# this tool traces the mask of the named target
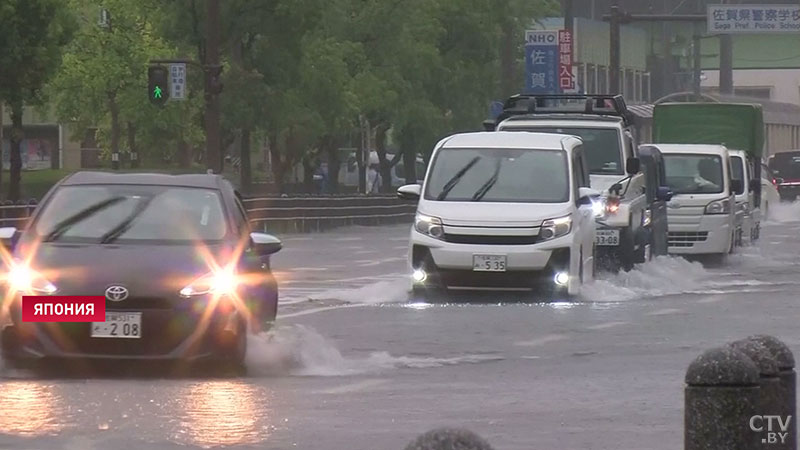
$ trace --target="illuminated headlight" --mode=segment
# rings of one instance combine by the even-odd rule
[[[433,217],[418,213],[415,218],[415,229],[420,233],[436,239],[441,239],[444,235],[441,218]]]
[[[417,269],[412,272],[412,279],[415,283],[419,284],[423,283],[427,279],[427,275],[425,271],[421,269]]]
[[[40,273],[34,270],[23,262],[15,261],[6,276],[6,281],[9,288],[13,291],[25,294],[40,294],[49,295],[55,293],[57,290],[56,286],[50,282]]]
[[[715,201],[708,204],[705,208],[705,214],[726,214],[730,213],[730,199],[724,199]]]
[[[542,224],[539,236],[539,238],[544,241],[557,238],[566,235],[570,233],[572,221],[571,216],[566,216],[560,218],[545,220]]]
[[[569,274],[566,272],[558,272],[554,277],[554,283],[560,286],[564,286],[568,284],[569,280]]]
[[[643,213],[642,220],[642,226],[646,226],[645,227],[650,225],[652,220],[652,213],[650,209],[646,209]]]
[[[605,216],[606,212],[607,204],[605,198],[601,198],[593,199],[592,204],[592,208],[593,214],[595,218],[601,218]]]
[[[222,296],[225,295],[231,295],[235,293],[238,286],[238,281],[235,273],[231,270],[221,270],[219,271],[210,273],[197,279],[187,286],[180,290],[180,295],[184,297],[190,297],[210,294]]]

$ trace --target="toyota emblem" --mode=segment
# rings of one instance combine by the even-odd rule
[[[128,289],[123,286],[115,285],[107,288],[105,292],[105,296],[108,300],[117,302],[122,301],[128,298],[129,294]]]

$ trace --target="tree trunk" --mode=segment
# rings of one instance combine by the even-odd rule
[[[187,169],[191,167],[192,160],[192,156],[193,152],[191,147],[184,139],[180,139],[178,143],[178,155],[177,153],[178,164],[181,169]]]
[[[380,188],[380,192],[385,193],[391,192],[392,188],[392,178],[391,173],[394,166],[399,160],[398,155],[390,162],[386,157],[386,149],[387,133],[390,127],[390,125],[384,123],[377,126],[375,133],[375,145],[379,160],[380,174],[382,181]]]
[[[406,184],[417,184],[416,169],[416,157],[418,148],[416,134],[413,130],[405,129],[400,139],[402,156],[404,164],[404,174]]]
[[[119,170],[120,166],[120,157],[119,152],[120,134],[119,107],[115,98],[115,93],[108,93],[108,105],[111,118],[111,130],[110,143],[112,155],[112,170]]]
[[[283,165],[281,159],[280,151],[278,147],[278,142],[279,136],[276,130],[269,135],[270,143],[269,147],[270,149],[269,153],[270,159],[270,166],[273,176],[273,181],[279,194],[284,192],[284,180]]]
[[[24,138],[24,132],[22,124],[24,107],[22,101],[15,101],[10,105],[11,109],[11,115],[12,127],[10,139],[10,174],[8,199],[15,202],[20,199],[21,191],[21,172],[22,166],[21,147],[21,143]]]
[[[339,179],[340,161],[337,143],[337,140],[332,136],[326,136],[323,140],[323,151],[327,154],[328,166],[328,177],[329,193],[335,194],[339,192]]]
[[[136,145],[136,129],[132,122],[128,122],[127,125],[128,144],[130,153],[130,158],[131,168],[139,168],[139,157]]]
[[[241,132],[240,156],[241,160],[240,165],[240,173],[241,189],[243,193],[249,193],[252,188],[251,148],[251,130],[248,128],[244,128]]]
[[[313,159],[310,156],[303,159],[303,191],[306,193],[314,193],[316,192],[314,176],[316,172],[316,166]]]

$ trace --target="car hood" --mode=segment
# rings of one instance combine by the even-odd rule
[[[590,182],[591,188],[599,191],[605,194],[609,191],[607,190],[616,183],[625,178],[625,175],[604,175],[590,174]]]
[[[206,261],[208,255],[220,264],[225,264],[221,257],[230,253],[230,247],[220,245],[207,247],[204,251],[190,245],[95,245],[44,243],[39,245],[30,260],[31,267],[41,273],[58,288],[58,295],[104,295],[105,290],[113,284],[127,287],[132,297],[156,297],[173,296],[193,280],[209,272],[210,268]]]
[[[570,203],[508,203],[486,202],[421,202],[419,206],[419,213],[440,218],[444,225],[459,226],[490,227],[523,227],[540,226],[543,220],[561,217],[571,213]]]

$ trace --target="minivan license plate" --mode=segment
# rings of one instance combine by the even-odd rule
[[[620,234],[619,230],[596,230],[596,244],[600,246],[619,246],[619,238]]]
[[[473,255],[473,271],[494,272],[506,272],[506,267],[507,257],[504,255]]]

